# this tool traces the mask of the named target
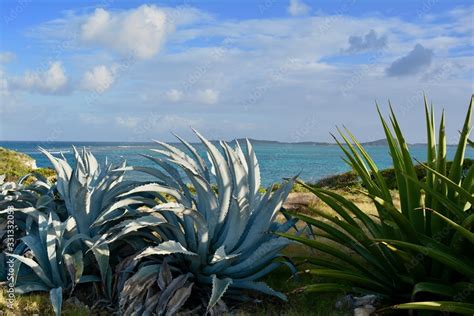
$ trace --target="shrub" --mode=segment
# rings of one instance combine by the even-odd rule
[[[355,186],[359,184],[360,180],[355,172],[350,171],[341,174],[329,176],[322,179],[313,184],[309,184],[309,186],[322,188],[323,187],[338,189],[343,188],[347,188]]]
[[[319,198],[330,206],[339,215],[333,216],[315,209],[313,213],[324,218],[328,222],[297,214],[290,214],[322,232],[321,237],[332,242],[328,244],[322,241],[283,233],[279,234],[307,245],[331,256],[337,260],[329,260],[317,257],[302,258],[313,265],[308,272],[335,282],[308,285],[305,289],[309,291],[351,291],[376,293],[389,302],[398,303],[391,308],[402,309],[422,309],[434,311],[449,311],[461,313],[474,313],[474,295],[472,291],[474,274],[474,235],[472,231],[474,217],[473,210],[474,166],[470,166],[466,173],[462,170],[469,132],[473,102],[472,97],[453,161],[449,168],[446,161],[446,140],[443,113],[436,143],[434,113],[425,103],[428,141],[428,163],[421,165],[427,175],[420,178],[394,113],[390,117],[392,131],[384,118],[380,116],[392,156],[395,178],[400,198],[400,208],[394,205],[387,181],[372,159],[352,134],[340,132],[345,144],[338,143],[352,169],[357,173],[378,211],[378,217],[368,216],[354,204],[335,193],[325,189],[310,188]]]

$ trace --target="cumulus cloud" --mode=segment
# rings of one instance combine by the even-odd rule
[[[85,89],[98,92],[99,93],[103,93],[111,87],[115,80],[115,67],[108,68],[107,66],[103,65],[98,65],[93,68],[85,73],[82,80],[82,85]]]
[[[198,90],[196,96],[198,101],[202,103],[209,104],[215,104],[218,102],[219,96],[219,92],[215,90],[211,89],[207,89],[203,90]]]
[[[12,79],[12,84],[13,88],[32,91],[44,94],[53,94],[60,93],[64,91],[68,83],[68,79],[60,61],[50,62],[49,68],[44,71],[38,71],[34,72],[30,71],[26,72],[22,77],[17,77]]]
[[[94,13],[87,18],[81,26],[81,38],[83,41],[93,43],[107,48],[111,48],[121,53],[128,55],[130,54],[143,59],[150,58],[158,53],[164,41],[167,30],[165,12],[153,5],[144,5],[135,9],[123,12],[110,12],[102,8],[96,9]]]
[[[290,0],[289,6],[288,6],[287,10],[290,15],[295,16],[307,15],[310,12],[311,8],[310,6],[299,0]]]
[[[424,70],[429,67],[432,61],[433,57],[433,50],[425,48],[420,44],[416,44],[413,50],[408,53],[407,55],[396,60],[386,69],[386,74],[389,76],[403,76],[412,75],[420,72]]]
[[[364,36],[359,36],[353,35],[349,37],[349,47],[343,52],[352,53],[356,53],[371,50],[375,50],[384,48],[387,44],[387,37],[384,35],[378,36],[374,30],[369,30],[371,31]]]
[[[10,52],[1,52],[0,55],[0,63],[8,63],[14,60],[16,56],[15,55],[14,53]]]
[[[166,95],[167,99],[173,102],[177,102],[181,100],[182,100],[183,96],[183,92],[179,90],[175,89],[171,89],[166,92]]]

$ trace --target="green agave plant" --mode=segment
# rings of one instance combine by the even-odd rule
[[[212,165],[210,169],[196,148],[180,138],[182,146],[188,150],[189,154],[173,146],[158,142],[164,148],[156,151],[161,157],[146,156],[157,164],[160,168],[130,167],[124,169],[144,172],[156,177],[157,181],[153,183],[148,183],[127,192],[124,196],[135,197],[147,194],[161,201],[166,201],[164,195],[170,196],[176,201],[171,203],[158,203],[153,209],[149,218],[150,234],[159,235],[162,241],[151,246],[138,253],[133,261],[132,267],[136,266],[136,261],[143,262],[136,270],[136,277],[155,271],[155,277],[149,280],[155,280],[160,266],[166,258],[173,272],[179,277],[190,274],[188,281],[194,283],[193,291],[203,290],[208,299],[206,308],[209,312],[219,303],[224,295],[235,298],[244,298],[243,291],[252,290],[275,296],[285,300],[285,295],[273,290],[264,283],[257,281],[283,263],[288,263],[279,254],[282,249],[290,243],[288,239],[276,236],[273,231],[284,232],[293,226],[295,221],[291,220],[281,224],[277,220],[277,213],[292,187],[294,179],[289,180],[273,193],[270,188],[265,195],[259,193],[260,183],[259,165],[251,144],[248,141],[245,152],[238,144],[235,149],[224,142],[220,143],[223,153],[213,144],[196,132],[203,145]],[[134,291],[157,293],[161,291],[156,282],[149,281]],[[145,300],[133,311],[138,315],[150,308],[155,308],[154,301]],[[108,242],[124,237],[130,232],[119,231],[107,235]],[[183,288],[174,291],[188,292],[187,282],[181,281]],[[195,189],[192,193],[185,181],[189,181]],[[213,189],[212,178],[216,181],[217,189]],[[134,292],[139,298],[146,294]]]
[[[335,211],[336,217],[314,208],[313,213],[324,220],[294,213],[287,213],[317,229],[316,234],[323,239],[306,238],[285,233],[278,234],[309,246],[337,260],[317,257],[297,258],[311,265],[307,272],[337,282],[308,285],[305,289],[312,292],[337,291],[368,292],[377,293],[388,301],[399,303],[392,308],[401,309],[441,311],[474,314],[474,235],[473,231],[474,215],[474,165],[463,174],[462,168],[469,135],[473,103],[472,99],[461,131],[455,155],[450,168],[446,168],[446,139],[443,113],[441,118],[437,142],[433,110],[425,102],[427,131],[427,163],[423,165],[427,172],[425,179],[417,179],[413,160],[395,115],[391,111],[390,124],[380,115],[381,120],[389,146],[396,177],[400,206],[395,203],[388,186],[372,158],[349,131],[339,132],[345,144],[338,143],[345,156],[345,160],[359,176],[366,193],[372,200],[377,209],[377,216],[369,216],[356,205],[336,193],[323,189],[308,188]]]

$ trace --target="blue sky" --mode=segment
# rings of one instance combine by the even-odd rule
[[[5,0],[0,2],[0,140],[45,140],[146,141],[152,139],[170,140],[172,132],[188,137],[192,126],[210,138],[229,139],[243,137],[289,141],[328,141],[336,126],[346,126],[363,140],[371,140],[384,137],[375,110],[375,99],[386,112],[387,99],[390,99],[411,142],[424,142],[422,94],[426,93],[438,110],[446,109],[449,140],[454,143],[473,89],[474,9],[467,1],[359,1],[260,0],[254,1],[63,1]]]

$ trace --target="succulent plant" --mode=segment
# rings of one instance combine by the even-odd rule
[[[151,265],[161,266],[166,257],[170,266],[182,275],[192,274],[189,281],[195,283],[195,289],[207,289],[208,296],[207,311],[211,310],[224,295],[236,298],[244,298],[243,291],[252,290],[275,296],[285,300],[285,295],[274,290],[258,280],[284,263],[291,265],[280,256],[281,250],[291,242],[287,239],[275,236],[272,232],[287,232],[294,224],[293,220],[282,223],[277,222],[278,212],[291,189],[295,179],[288,180],[274,192],[270,189],[264,194],[259,193],[260,183],[259,165],[252,146],[247,140],[245,152],[239,144],[234,149],[225,142],[220,143],[223,154],[210,142],[196,132],[203,144],[212,165],[211,169],[199,154],[198,150],[185,141],[179,138],[185,148],[189,151],[190,155],[175,147],[164,143],[158,142],[164,149],[155,151],[162,157],[145,156],[159,165],[159,169],[144,167],[129,167],[121,169],[140,171],[156,177],[157,181],[134,188],[124,195],[130,198],[148,194],[164,201],[165,193],[176,201],[169,203],[159,202],[153,209],[155,219],[150,226],[150,232],[160,235],[162,242],[150,246],[138,253],[134,260],[141,260],[147,263],[136,273],[140,275]],[[127,233],[118,232],[107,235],[107,241],[122,238]],[[212,178],[216,180],[217,190],[213,190]],[[194,187],[195,192],[190,191],[187,181]]]
[[[304,289],[310,292],[347,291],[378,294],[390,303],[398,303],[386,309],[426,310],[422,315],[438,315],[443,312],[474,315],[474,236],[473,232],[474,210],[474,164],[463,173],[464,159],[471,127],[471,119],[474,106],[474,98],[471,99],[450,168],[446,159],[447,143],[443,113],[437,133],[435,125],[433,108],[428,107],[425,99],[425,112],[427,129],[427,163],[421,164],[427,175],[419,180],[411,153],[393,110],[388,121],[379,113],[392,159],[400,203],[395,202],[386,180],[369,154],[349,131],[339,133],[344,141],[338,143],[345,155],[345,159],[361,179],[363,185],[377,210],[377,216],[369,216],[358,206],[336,192],[319,188],[308,188],[336,212],[337,216],[313,208],[313,213],[326,220],[295,213],[288,213],[315,228],[320,236],[332,243],[325,243],[320,239],[308,238],[282,233],[286,237],[298,241],[330,256],[336,260],[311,257],[298,258],[303,262],[312,264],[304,267],[307,272],[330,282],[308,285]],[[347,249],[352,252],[348,256]]]
[[[37,180],[29,185],[24,185],[22,180],[13,187],[10,183],[6,190],[4,185],[2,189],[2,210],[0,214],[4,215],[9,212],[8,207],[13,207],[15,218],[15,222],[19,227],[20,237],[26,235],[19,246],[22,250],[25,244],[33,260],[39,264],[40,268],[44,266],[44,257],[41,251],[33,251],[32,247],[46,247],[38,241],[31,242],[32,238],[44,235],[43,227],[38,223],[43,223],[43,217],[52,220],[48,229],[53,230],[63,229],[60,223],[74,223],[74,229],[68,232],[72,239],[82,241],[73,258],[84,257],[87,271],[99,271],[104,293],[111,299],[112,270],[110,264],[111,247],[115,247],[113,254],[119,257],[125,249],[131,253],[144,247],[145,243],[144,239],[137,239],[129,238],[126,242],[133,246],[128,249],[121,244],[103,244],[97,247],[89,248],[109,230],[127,227],[131,219],[142,215],[138,209],[144,199],[122,198],[118,197],[134,185],[134,181],[123,179],[124,171],[114,171],[119,167],[125,167],[125,164],[115,165],[106,162],[101,166],[92,154],[84,149],[80,153],[74,148],[75,163],[72,167],[64,157],[57,158],[41,148],[41,150],[49,159],[57,172],[57,181],[53,185],[40,175],[35,175]],[[58,286],[64,289],[68,283],[62,274],[62,279],[55,280]],[[63,232],[58,235],[57,243],[63,246]],[[24,284],[25,288],[29,286],[35,291],[35,286]],[[36,234],[31,232],[36,229],[40,229]],[[57,260],[64,261],[60,254]],[[40,241],[44,242],[45,238],[41,237]],[[4,273],[0,273],[0,277],[4,277]],[[19,257],[14,257],[20,260],[24,260]],[[40,286],[38,290],[44,289]],[[107,212],[107,216],[102,215]],[[50,271],[50,267],[45,270]]]
[[[124,315],[141,315],[145,314],[168,315],[173,315],[180,310],[190,296],[194,283],[190,282],[191,274],[182,274],[174,279],[166,259],[160,264],[155,264],[147,265],[140,269],[129,278],[125,275],[121,274],[121,281],[126,280],[121,288],[120,294],[119,306]],[[134,260],[124,261],[134,266],[138,263]],[[132,268],[131,273],[133,271],[133,267],[127,267]]]
[[[15,289],[16,293],[21,294],[39,291],[45,291],[50,293],[50,298],[56,315],[60,315],[63,291],[72,291],[77,283],[93,282],[101,280],[97,275],[84,275],[85,264],[82,246],[79,240],[83,237],[78,234],[75,220],[71,217],[63,222],[52,212],[48,216],[31,208],[29,212],[27,234],[21,238],[22,244],[15,249],[15,253],[7,253],[7,257],[15,258],[14,267],[16,284]]]

